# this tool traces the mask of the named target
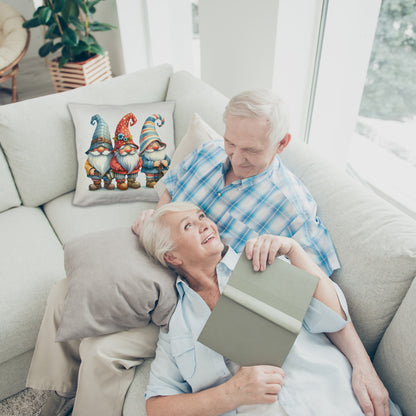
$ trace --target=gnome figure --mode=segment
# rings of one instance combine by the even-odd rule
[[[113,147],[108,125],[99,114],[95,114],[91,119],[90,124],[96,125],[90,147],[86,152],[88,156],[84,166],[86,171],[87,176],[91,179],[93,183],[89,185],[89,190],[94,191],[101,188],[101,180],[106,189],[111,190],[115,188],[114,184],[111,183],[113,178],[110,164],[112,157],[112,153]]]
[[[170,163],[170,159],[167,153],[167,145],[161,141],[155,127],[155,122],[159,128],[164,124],[165,120],[160,114],[153,114],[146,119],[141,131],[140,140],[140,154],[143,163],[142,170],[146,177],[146,187],[153,188],[157,182],[166,172]]]
[[[114,173],[117,184],[117,188],[121,190],[126,190],[129,188],[137,189],[141,187],[140,182],[136,181],[138,174],[142,165],[142,161],[138,152],[138,147],[134,142],[129,130],[129,125],[132,126],[137,122],[137,120],[133,113],[128,113],[119,122],[115,131],[113,157],[111,161],[111,167]]]

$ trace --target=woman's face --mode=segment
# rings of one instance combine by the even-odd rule
[[[217,227],[214,222],[207,218],[202,210],[191,210],[179,212],[170,212],[164,215],[163,219],[164,223],[170,227],[172,240],[174,241],[176,248],[171,253],[185,265],[194,263],[205,262],[210,257],[217,259],[224,249],[224,246],[220,238]]]

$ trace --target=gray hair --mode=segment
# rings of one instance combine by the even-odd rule
[[[175,249],[175,245],[170,230],[163,221],[163,217],[168,213],[173,212],[179,212],[193,210],[199,210],[199,207],[189,202],[172,202],[158,208],[155,212],[143,225],[140,235],[140,239],[143,246],[148,255],[166,267],[169,267],[165,260],[165,254]]]
[[[257,89],[245,91],[235,96],[231,99],[226,107],[223,115],[223,119],[226,124],[228,117],[257,118],[262,118],[266,120],[269,126],[268,132],[268,136],[271,140],[273,144],[279,143],[289,131],[289,117],[286,105],[281,98],[272,91],[267,89]]]

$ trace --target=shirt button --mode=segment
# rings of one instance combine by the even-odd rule
[[[223,194],[220,192],[218,192],[217,195],[219,197]]]

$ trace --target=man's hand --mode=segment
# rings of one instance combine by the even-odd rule
[[[231,400],[235,400],[235,407],[246,404],[247,405],[251,404],[272,403],[277,400],[277,396],[281,389],[283,384],[284,372],[281,368],[267,365],[260,365],[249,367],[241,367],[238,371],[226,384],[228,394]]]
[[[353,366],[352,383],[353,390],[361,407],[362,410],[366,416],[390,416],[389,405],[389,396],[388,392],[375,371],[374,367],[364,368],[360,365],[356,370]]]
[[[136,235],[140,236],[140,233],[143,225],[147,220],[149,218],[154,214],[155,210],[153,209],[149,209],[140,213],[140,214],[137,218],[132,226],[132,230]]]
[[[275,258],[282,255],[288,255],[295,245],[297,244],[296,241],[290,238],[265,234],[248,240],[246,244],[245,251],[247,258],[252,261],[254,271],[265,271],[267,264],[272,264]]]

